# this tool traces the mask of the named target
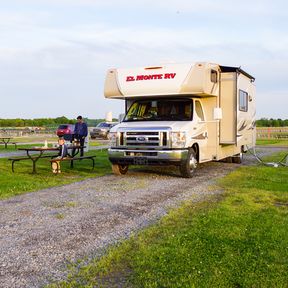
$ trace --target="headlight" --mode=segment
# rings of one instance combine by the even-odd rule
[[[172,139],[172,148],[185,148],[186,140],[186,133],[184,132],[173,132],[171,133]]]
[[[117,146],[117,132],[110,132],[108,135],[108,136],[110,143],[109,142],[110,146],[110,147],[114,147]]]

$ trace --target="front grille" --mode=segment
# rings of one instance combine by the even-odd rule
[[[142,132],[138,131],[140,132],[126,132],[126,135],[130,136],[131,135],[140,135],[138,134],[145,135],[157,135],[160,133],[156,131],[154,132],[150,132],[144,131],[146,132]]]
[[[151,146],[160,146],[159,143],[150,142],[148,143],[144,143],[130,142],[125,143],[128,145],[126,146],[146,146],[144,147]]]
[[[167,147],[168,143],[168,132],[164,131],[144,131],[138,130],[140,131],[129,131],[121,132],[119,142],[120,146],[123,146],[131,148],[133,147],[138,148],[142,148],[140,147],[154,149],[158,147]]]

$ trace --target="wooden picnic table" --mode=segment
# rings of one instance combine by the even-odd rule
[[[44,152],[50,152],[55,151],[59,152],[59,147],[32,147],[28,148],[18,148],[18,150],[26,151],[27,158],[10,158],[9,160],[13,161],[12,162],[12,170],[14,173],[14,162],[24,160],[28,160],[30,159],[32,161],[33,165],[32,173],[36,173],[36,163],[40,158],[55,157],[58,155],[49,155],[43,156]],[[72,149],[72,157],[76,156],[79,152],[81,148],[85,148],[85,146],[80,146],[70,145],[67,147],[69,150]],[[38,154],[32,153],[34,152],[38,152]],[[71,166],[73,166],[73,163],[71,163]]]
[[[59,151],[59,148],[57,147],[32,147],[28,148],[18,148],[18,150],[26,151],[27,157],[29,159],[33,162],[33,168],[32,173],[36,173],[36,162],[41,158],[43,158],[43,153],[49,151]],[[24,158],[18,158],[19,160],[17,161],[24,160],[26,159]],[[32,154],[31,152],[39,152],[39,153],[35,155],[35,153]],[[12,170],[14,170],[13,167]],[[13,161],[12,164],[13,166]]]

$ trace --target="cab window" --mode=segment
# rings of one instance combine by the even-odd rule
[[[131,105],[126,115],[124,120],[125,122],[130,121],[187,121],[192,120],[193,104],[192,99],[172,98],[166,99],[157,99],[137,100]]]

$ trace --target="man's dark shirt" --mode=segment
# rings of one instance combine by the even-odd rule
[[[80,138],[85,137],[88,135],[88,128],[86,123],[84,122],[80,123],[78,121],[75,125],[74,132],[75,136]]]

